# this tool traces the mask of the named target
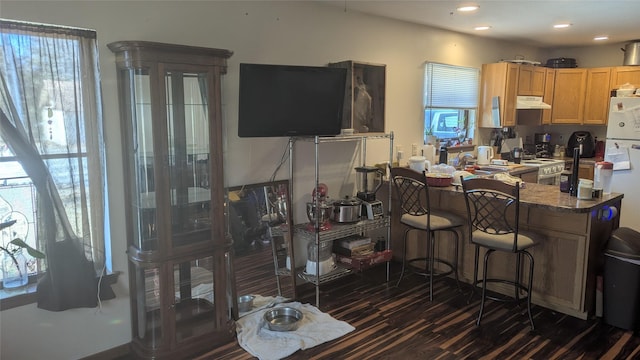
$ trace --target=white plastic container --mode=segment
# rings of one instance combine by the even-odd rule
[[[415,171],[420,172],[425,171],[429,172],[431,168],[431,164],[429,160],[425,159],[427,158],[423,156],[412,156],[411,158],[410,156],[408,163],[409,163],[409,167]]]
[[[427,161],[431,164],[435,164],[436,158],[436,148],[433,144],[428,144],[423,146],[422,152],[422,156],[424,156]]]
[[[602,194],[611,194],[611,180],[613,173],[613,163],[604,161],[595,163],[594,178],[594,189],[602,189]]]
[[[592,197],[593,185],[593,181],[592,180],[584,179],[579,179],[577,197],[579,199],[591,199]]]

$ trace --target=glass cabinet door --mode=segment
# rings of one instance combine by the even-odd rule
[[[123,70],[123,75],[132,86],[127,89],[131,100],[131,118],[132,126],[128,135],[133,144],[130,165],[130,172],[136,175],[129,180],[133,195],[134,201],[131,205],[134,209],[136,231],[134,244],[140,251],[149,251],[158,250],[158,238],[157,205],[158,199],[171,199],[170,218],[171,246],[176,247],[210,239],[211,217],[209,212],[211,199],[210,184],[210,167],[209,117],[207,98],[208,88],[207,73],[191,73],[176,71],[165,72],[166,130],[166,160],[162,161],[160,155],[155,152],[153,143],[155,129],[159,124],[153,121],[154,116],[152,107],[149,69]],[[170,180],[165,194],[157,194],[156,191],[163,191],[157,185],[156,176]]]
[[[210,213],[209,162],[210,153],[208,104],[207,102],[208,86],[206,73],[172,71],[165,72],[167,134],[169,174],[169,187],[171,194],[171,215],[172,247],[179,247],[208,239],[210,235],[211,221]]]
[[[132,208],[131,214],[135,217],[132,222],[136,228],[133,234],[133,246],[142,251],[152,251],[158,249],[157,229],[157,222],[154,169],[156,168],[156,158],[153,143],[153,119],[149,68],[144,68],[122,70],[120,75],[123,80],[132,86],[122,88],[125,93],[122,98],[127,100],[128,117],[131,125],[124,129],[127,139],[132,145],[129,153],[124,155],[129,157],[129,173],[133,175],[129,179],[128,188],[131,192]]]

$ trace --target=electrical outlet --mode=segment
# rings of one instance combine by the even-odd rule
[[[411,146],[411,156],[417,156],[418,154],[418,144],[414,143]]]

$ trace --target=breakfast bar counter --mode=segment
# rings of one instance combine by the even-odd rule
[[[595,199],[581,200],[559,191],[558,186],[527,183],[521,192],[520,229],[538,232],[544,236],[544,241],[531,249],[535,264],[532,300],[535,304],[583,319],[595,314],[597,276],[602,274],[604,248],[612,231],[618,227],[618,217],[611,217],[611,208],[619,209],[624,194],[609,194]],[[461,186],[430,187],[430,201],[432,207],[451,211],[466,218],[466,207]],[[459,274],[461,281],[472,283],[474,246],[468,241],[468,227],[464,226],[459,257]],[[392,198],[392,247],[396,259],[401,260],[404,227],[399,221],[396,194]],[[496,254],[489,270],[490,275],[513,277],[514,265],[510,257]],[[425,253],[424,241],[416,241],[418,236],[424,236],[424,233],[413,231],[408,242],[408,258]],[[436,256],[451,259],[454,253],[451,241],[436,241]],[[513,290],[500,284],[488,288],[502,293],[511,294]],[[528,269],[524,268],[522,276],[526,278]],[[435,236],[452,236],[444,232]]]

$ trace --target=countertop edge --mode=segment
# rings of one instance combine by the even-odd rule
[[[521,204],[529,207],[542,208],[557,212],[578,213],[587,213],[604,206],[612,206],[623,200],[624,194],[616,193],[606,194],[599,198],[583,200],[571,196],[567,193],[560,192],[559,186],[526,183],[524,188],[521,189],[520,194]],[[456,194],[462,195],[462,187],[453,185],[445,187],[430,187],[442,191],[447,191],[453,195]]]

